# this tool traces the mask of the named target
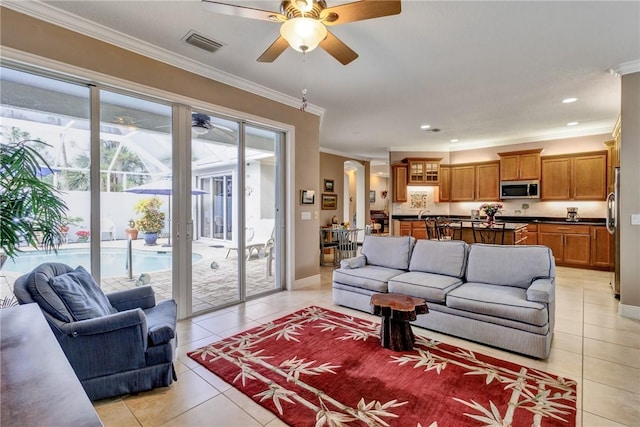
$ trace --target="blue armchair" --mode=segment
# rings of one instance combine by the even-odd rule
[[[74,269],[67,265],[59,263],[45,263],[15,281],[14,292],[20,304],[37,303],[42,311],[65,354],[90,399],[94,400],[149,390],[156,387],[169,386],[176,377],[173,363],[177,341],[175,330],[177,312],[175,300],[166,300],[156,303],[152,286],[144,286],[105,295],[90,275],[81,267]]]

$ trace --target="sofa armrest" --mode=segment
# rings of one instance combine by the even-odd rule
[[[81,381],[114,373],[141,368],[146,365],[146,355],[148,338],[146,317],[142,309],[135,309],[97,318],[63,324],[61,330],[67,335],[59,338],[60,343],[76,374]]]
[[[366,257],[363,255],[358,255],[358,256],[351,258],[341,260],[340,264],[341,268],[354,269],[366,266],[367,260],[366,262]]]
[[[553,280],[549,278],[542,279],[535,279],[527,290],[527,300],[532,301],[545,303],[549,303],[554,301],[555,294],[555,290]]]
[[[119,311],[124,311],[134,309],[136,308],[147,309],[155,306],[156,302],[154,292],[151,286],[143,286],[121,291],[114,292],[106,295],[111,304],[111,305]]]

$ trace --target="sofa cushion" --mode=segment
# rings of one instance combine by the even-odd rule
[[[29,294],[42,310],[56,319],[63,322],[72,322],[72,316],[65,304],[51,286],[49,282],[50,278],[73,271],[73,269],[65,264],[59,263],[45,263],[36,267],[32,272],[28,274],[26,281],[26,288]]]
[[[555,262],[551,250],[544,246],[512,246],[473,244],[470,248],[467,264],[466,281],[506,286],[512,286],[527,289],[535,279],[542,278],[555,277]]]
[[[74,320],[85,320],[105,316],[118,311],[111,306],[109,301],[92,277],[82,266],[79,266],[71,272],[55,276],[49,279],[49,283],[51,287],[64,303]]]
[[[393,269],[372,265],[367,266],[355,269],[345,269],[341,268],[333,271],[333,282],[384,293],[388,291],[388,283],[389,279],[405,272],[404,270]]]
[[[467,282],[448,293],[446,299],[446,305],[449,307],[481,314],[518,321],[538,326],[546,325],[549,320],[548,311],[545,304],[527,300],[526,290],[518,287],[500,286],[478,283],[471,283]]]
[[[404,270],[408,270],[409,266],[409,262],[415,239],[409,236],[389,237],[373,236],[369,235],[364,238],[361,253],[367,258],[367,264],[394,269]]]
[[[462,278],[465,272],[468,246],[464,241],[447,241],[425,240],[417,240],[411,256],[409,271],[420,271]]]
[[[413,271],[396,276],[389,280],[388,285],[389,292],[399,293],[416,297],[422,298],[430,302],[444,303],[446,294],[462,284],[462,280],[460,278],[444,275],[421,272],[413,272]],[[412,258],[412,260],[415,255],[415,251]]]

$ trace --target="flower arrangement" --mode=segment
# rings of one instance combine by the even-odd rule
[[[388,191],[387,190],[383,190],[381,193],[381,197],[384,199],[386,199],[388,194]]]
[[[502,203],[485,203],[480,206],[480,210],[484,211],[485,213],[488,217],[492,217],[496,215],[503,206]]]
[[[75,233],[78,237],[78,241],[81,242],[87,242],[89,239],[90,235],[90,231],[86,230],[80,230]]]
[[[152,197],[152,198],[140,200],[134,207],[134,211],[142,215],[135,223],[138,230],[145,234],[158,233],[164,228],[165,220],[165,214],[159,210],[162,202],[158,197]]]

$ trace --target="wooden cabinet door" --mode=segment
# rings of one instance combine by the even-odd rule
[[[590,235],[580,234],[564,234],[564,263],[579,266],[589,265],[590,257]]]
[[[591,254],[590,265],[596,267],[604,267],[608,268],[613,267],[613,248],[612,235],[609,234],[605,227],[601,226],[591,226]]]
[[[569,200],[571,195],[571,158],[550,158],[541,160],[541,200]]]
[[[527,232],[528,231],[526,244],[529,245],[538,245],[538,228],[537,224],[528,224],[527,228]]]
[[[407,170],[408,168],[406,164],[397,164],[392,166],[393,192],[393,202],[407,202],[408,198],[407,189]]]
[[[540,179],[541,169],[540,162],[541,162],[539,153],[532,153],[530,154],[524,154],[520,155],[518,160],[519,170],[519,179],[524,180],[536,180]]]
[[[559,233],[550,233],[538,232],[538,244],[543,245],[549,247],[552,251],[556,264],[561,264],[564,260],[564,235]]]
[[[424,161],[418,161],[408,160],[408,184],[420,184],[424,183],[425,169],[425,165]]]
[[[440,169],[439,194],[439,202],[449,202],[451,199],[451,181],[450,177],[451,173],[450,167],[446,166],[441,166]]]
[[[427,239],[427,232],[426,225],[425,221],[412,221],[411,224],[412,229],[411,231],[411,235],[416,239]]]
[[[412,230],[411,222],[407,221],[400,221],[399,231],[400,231],[399,235],[402,236],[411,236]]]
[[[500,199],[499,194],[500,164],[498,163],[492,163],[488,164],[480,164],[476,165],[476,200],[485,201],[495,201]]]
[[[573,168],[573,198],[576,200],[605,200],[607,195],[606,179],[607,171],[607,162],[606,153],[593,155],[575,157]]]
[[[451,166],[451,201],[475,201],[475,166]]]
[[[518,155],[506,155],[500,157],[500,179],[504,181],[509,181],[518,180]]]

